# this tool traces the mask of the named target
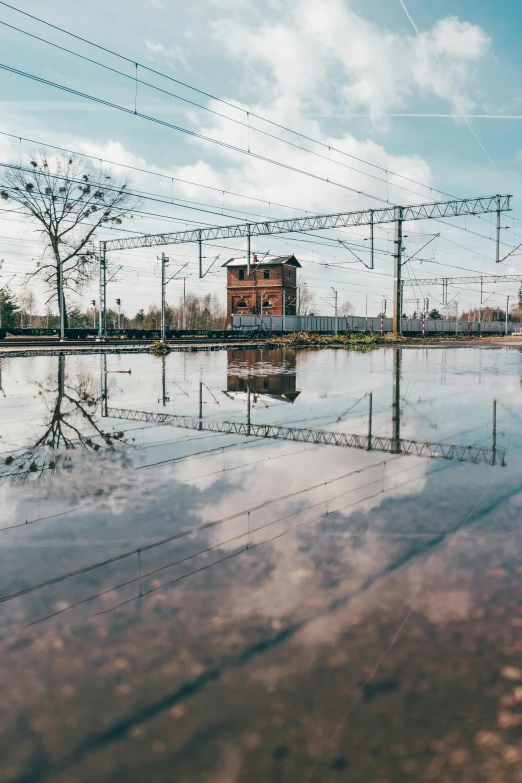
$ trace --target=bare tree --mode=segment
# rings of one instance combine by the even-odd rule
[[[137,206],[137,201],[127,192],[128,182],[122,179],[114,179],[108,171],[96,169],[77,156],[65,154],[49,155],[42,151],[30,156],[29,166],[12,165],[6,168],[0,178],[0,198],[17,204],[38,223],[45,249],[50,251],[50,260],[46,261],[46,251],[34,275],[43,275],[51,293],[50,301],[57,298],[60,317],[61,338],[63,338],[67,322],[65,290],[77,292],[93,277],[95,256],[94,243],[97,230],[108,224],[120,224]]]
[[[354,313],[354,306],[347,300],[341,304],[339,311],[341,317],[348,317]]]
[[[56,379],[51,378],[46,385],[40,385],[39,394],[45,397],[48,409],[48,415],[42,422],[43,431],[37,439],[23,450],[6,457],[0,467],[0,477],[9,476],[15,482],[23,483],[36,475],[40,478],[47,470],[54,474],[73,469],[72,451],[79,449],[94,452],[115,450],[117,445],[125,442],[123,432],[108,432],[101,427],[98,421],[104,401],[103,392],[96,394],[90,377],[80,375],[74,384],[69,381],[66,371],[66,356],[62,354],[58,357]]]
[[[297,299],[298,301],[297,314],[305,316],[313,314],[316,304],[316,297],[314,292],[309,287],[306,281],[303,278],[298,288],[298,295]]]
[[[32,318],[36,302],[36,298],[32,290],[27,290],[22,294],[20,295],[19,300],[21,310],[20,315],[21,325],[23,328],[25,318],[27,318],[27,325],[30,329],[32,322]]]

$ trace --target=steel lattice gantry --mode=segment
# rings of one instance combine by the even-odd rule
[[[146,235],[109,240],[102,243],[106,251],[131,249],[234,238],[331,229],[395,222],[398,218],[397,211],[401,210],[403,221],[427,219],[437,219],[460,216],[476,215],[493,212],[510,210],[510,195],[504,195],[430,203],[400,207],[392,206],[381,209],[367,210],[257,222],[235,224],[230,226],[215,226],[178,232]]]
[[[242,435],[248,437],[276,439],[377,451],[451,460],[502,466],[505,464],[505,451],[478,446],[463,446],[438,442],[424,442],[384,436],[350,434],[331,431],[229,421],[207,421],[196,417],[139,411],[117,408],[106,408],[104,415],[113,418],[132,421],[149,422],[172,425],[180,428]]]
[[[416,287],[420,285],[427,285],[431,284],[436,285],[453,284],[494,283],[515,282],[522,283],[522,272],[518,275],[488,275],[465,277],[446,277],[404,280],[402,285]]]

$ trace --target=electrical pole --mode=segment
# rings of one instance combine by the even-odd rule
[[[506,307],[505,329],[505,333],[507,336],[508,332],[508,318],[509,304],[510,296],[507,296]]]
[[[96,329],[96,301],[94,298],[91,302],[93,306],[93,329]],[[1,322],[0,325],[1,327]]]
[[[202,257],[202,246],[201,233],[201,229],[199,232],[198,246],[199,250],[199,278],[203,278]]]
[[[374,269],[374,223],[373,210],[370,210],[371,217],[370,226],[370,236],[371,256],[370,269]]]
[[[496,263],[500,263],[500,239],[501,227],[500,223],[501,215],[501,196],[497,195],[497,216],[496,239]]]
[[[282,303],[282,330],[284,333],[285,329],[285,325],[286,307],[286,292],[287,291],[283,290]],[[1,320],[0,322],[0,327],[1,325]]]
[[[249,277],[251,273],[250,269],[251,253],[251,242],[250,225],[248,225],[247,228],[247,276]]]
[[[106,266],[106,249],[105,242],[101,241],[100,244],[100,307],[99,330],[99,340],[106,338],[106,287],[107,283]]]
[[[183,308],[182,327],[184,331],[186,328],[186,277],[184,277],[183,280]]]
[[[368,296],[369,295],[365,294],[365,332],[368,332]]]
[[[395,240],[394,269],[394,302],[393,325],[393,333],[400,335],[402,332],[402,301],[401,292],[402,253],[403,233],[403,208],[399,206],[395,208],[395,221],[396,225]]]
[[[160,261],[161,259],[161,340],[165,341],[166,335],[165,311],[166,289],[166,284],[165,280],[166,274],[166,266],[170,260],[163,251]]]
[[[119,332],[121,329],[121,299],[117,297],[116,302],[118,309],[118,315],[117,326]]]
[[[63,275],[63,268],[62,261],[58,258],[58,286],[59,304],[60,326],[60,340],[63,341],[65,340],[65,300],[64,296]]]
[[[335,317],[334,332],[336,336],[338,333],[338,291],[332,287],[332,289],[334,293],[334,297],[335,305],[334,303],[335,313]]]

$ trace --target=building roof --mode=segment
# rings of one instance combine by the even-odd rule
[[[252,258],[251,262],[251,266],[259,267],[263,267],[275,265],[286,265],[293,266],[297,268],[301,268],[301,264],[294,255],[288,255],[288,256],[265,258],[255,261]],[[238,259],[234,258],[222,264],[222,267],[247,267],[247,259]]]
[[[293,403],[301,393],[301,390],[287,391],[278,393],[276,392],[252,390],[252,396],[261,397],[267,397],[285,402]],[[226,393],[229,397],[231,394],[240,395],[248,395],[248,390],[227,390]]]

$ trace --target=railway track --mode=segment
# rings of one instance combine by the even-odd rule
[[[11,339],[0,341],[0,357],[14,357],[28,355],[55,355],[61,352],[72,354],[96,354],[106,352],[141,352],[145,353],[155,340],[150,339],[122,340],[109,340],[102,342],[94,340],[68,340],[61,342],[56,339]],[[171,351],[200,351],[206,349],[210,351],[244,348],[256,348],[260,343],[251,337],[241,338],[189,338],[167,341]]]

